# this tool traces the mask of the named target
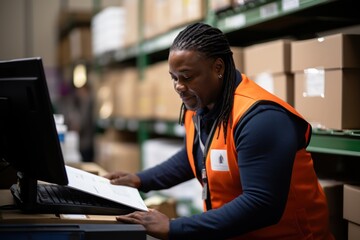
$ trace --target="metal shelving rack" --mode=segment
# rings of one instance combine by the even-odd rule
[[[316,6],[318,6],[325,3],[334,2],[334,0],[300,0],[296,1],[292,0],[283,0],[281,1],[265,1],[263,4],[257,5],[248,9],[244,9],[240,8],[239,10],[236,9],[225,11],[219,15],[219,18],[217,22],[217,27],[223,30],[222,31],[226,33],[239,30],[240,28],[244,28],[265,22],[273,19],[277,19],[285,16],[291,14]]]
[[[360,130],[350,130],[338,131],[330,130],[314,129],[308,149],[310,152],[323,153],[334,154],[346,156],[351,156],[360,157]]]
[[[215,25],[227,34],[230,44],[237,46],[245,46],[264,41],[289,36],[296,39],[315,37],[318,32],[360,24],[357,10],[353,7],[355,0],[259,0],[248,6],[224,10],[216,13],[209,11],[204,21]],[[169,48],[174,38],[183,27],[179,27],[164,34],[147,40],[141,40],[139,44],[111,52],[98,57],[94,60],[96,65],[105,66],[110,63],[127,61],[130,59],[135,61],[140,70],[149,64],[148,56],[162,53]],[[311,141],[308,147],[309,152],[336,154],[360,157],[360,134],[356,131],[340,131],[314,129]],[[140,144],[149,137],[151,133],[176,136],[183,136],[177,123],[152,120],[112,119],[114,120],[99,120],[99,126],[105,128],[111,125],[117,129],[137,132]]]

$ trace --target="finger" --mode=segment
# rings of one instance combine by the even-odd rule
[[[118,216],[117,215],[116,220],[119,221],[126,223],[136,224],[140,224],[140,221],[137,219],[132,217],[124,216]]]
[[[137,220],[141,221],[142,220],[144,216],[144,212],[136,211],[132,213],[128,216],[130,217]]]
[[[120,177],[116,178],[110,179],[111,184],[120,185],[121,185],[125,182],[121,179],[123,178],[118,178]]]
[[[108,179],[112,179],[116,177],[118,175],[115,173],[107,173],[109,174],[105,174],[103,177]]]

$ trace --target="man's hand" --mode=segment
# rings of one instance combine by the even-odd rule
[[[132,187],[137,188],[139,188],[141,183],[140,179],[136,174],[123,172],[117,171],[119,172],[115,172],[107,174],[104,177],[110,180],[111,183],[115,185],[123,185]]]
[[[149,211],[147,212],[138,211],[125,215],[118,216],[115,218],[119,221],[126,223],[139,224],[143,225],[149,235],[159,239],[163,239],[164,240],[168,239],[170,220],[166,215],[154,209],[149,209]]]

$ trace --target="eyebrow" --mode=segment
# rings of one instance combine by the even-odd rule
[[[184,74],[182,75],[190,73],[192,70],[184,69],[186,70],[182,70],[178,71],[178,74]],[[174,72],[173,74],[170,70],[169,73],[170,74],[174,75]]]

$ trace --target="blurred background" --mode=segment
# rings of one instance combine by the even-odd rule
[[[313,137],[309,149],[314,154],[316,170],[321,178],[339,181],[359,181],[359,164],[360,96],[356,90],[360,88],[360,19],[354,1],[348,0],[0,0],[0,60],[40,56],[43,60],[49,90],[60,131],[65,132],[65,141],[62,146],[65,160],[68,164],[80,162],[95,162],[107,171],[120,170],[135,172],[162,162],[182,146],[184,128],[177,124],[181,102],[174,90],[168,73],[167,58],[169,47],[177,33],[190,23],[201,21],[220,28],[227,36],[231,45],[236,66],[263,87],[297,108],[313,126]],[[167,210],[170,216],[189,215],[202,210],[200,185],[194,180],[172,189],[151,194],[155,194],[176,199],[176,209]],[[338,210],[334,216],[334,223],[339,232],[339,240],[345,235]],[[310,68],[318,71],[307,74],[305,70]]]

